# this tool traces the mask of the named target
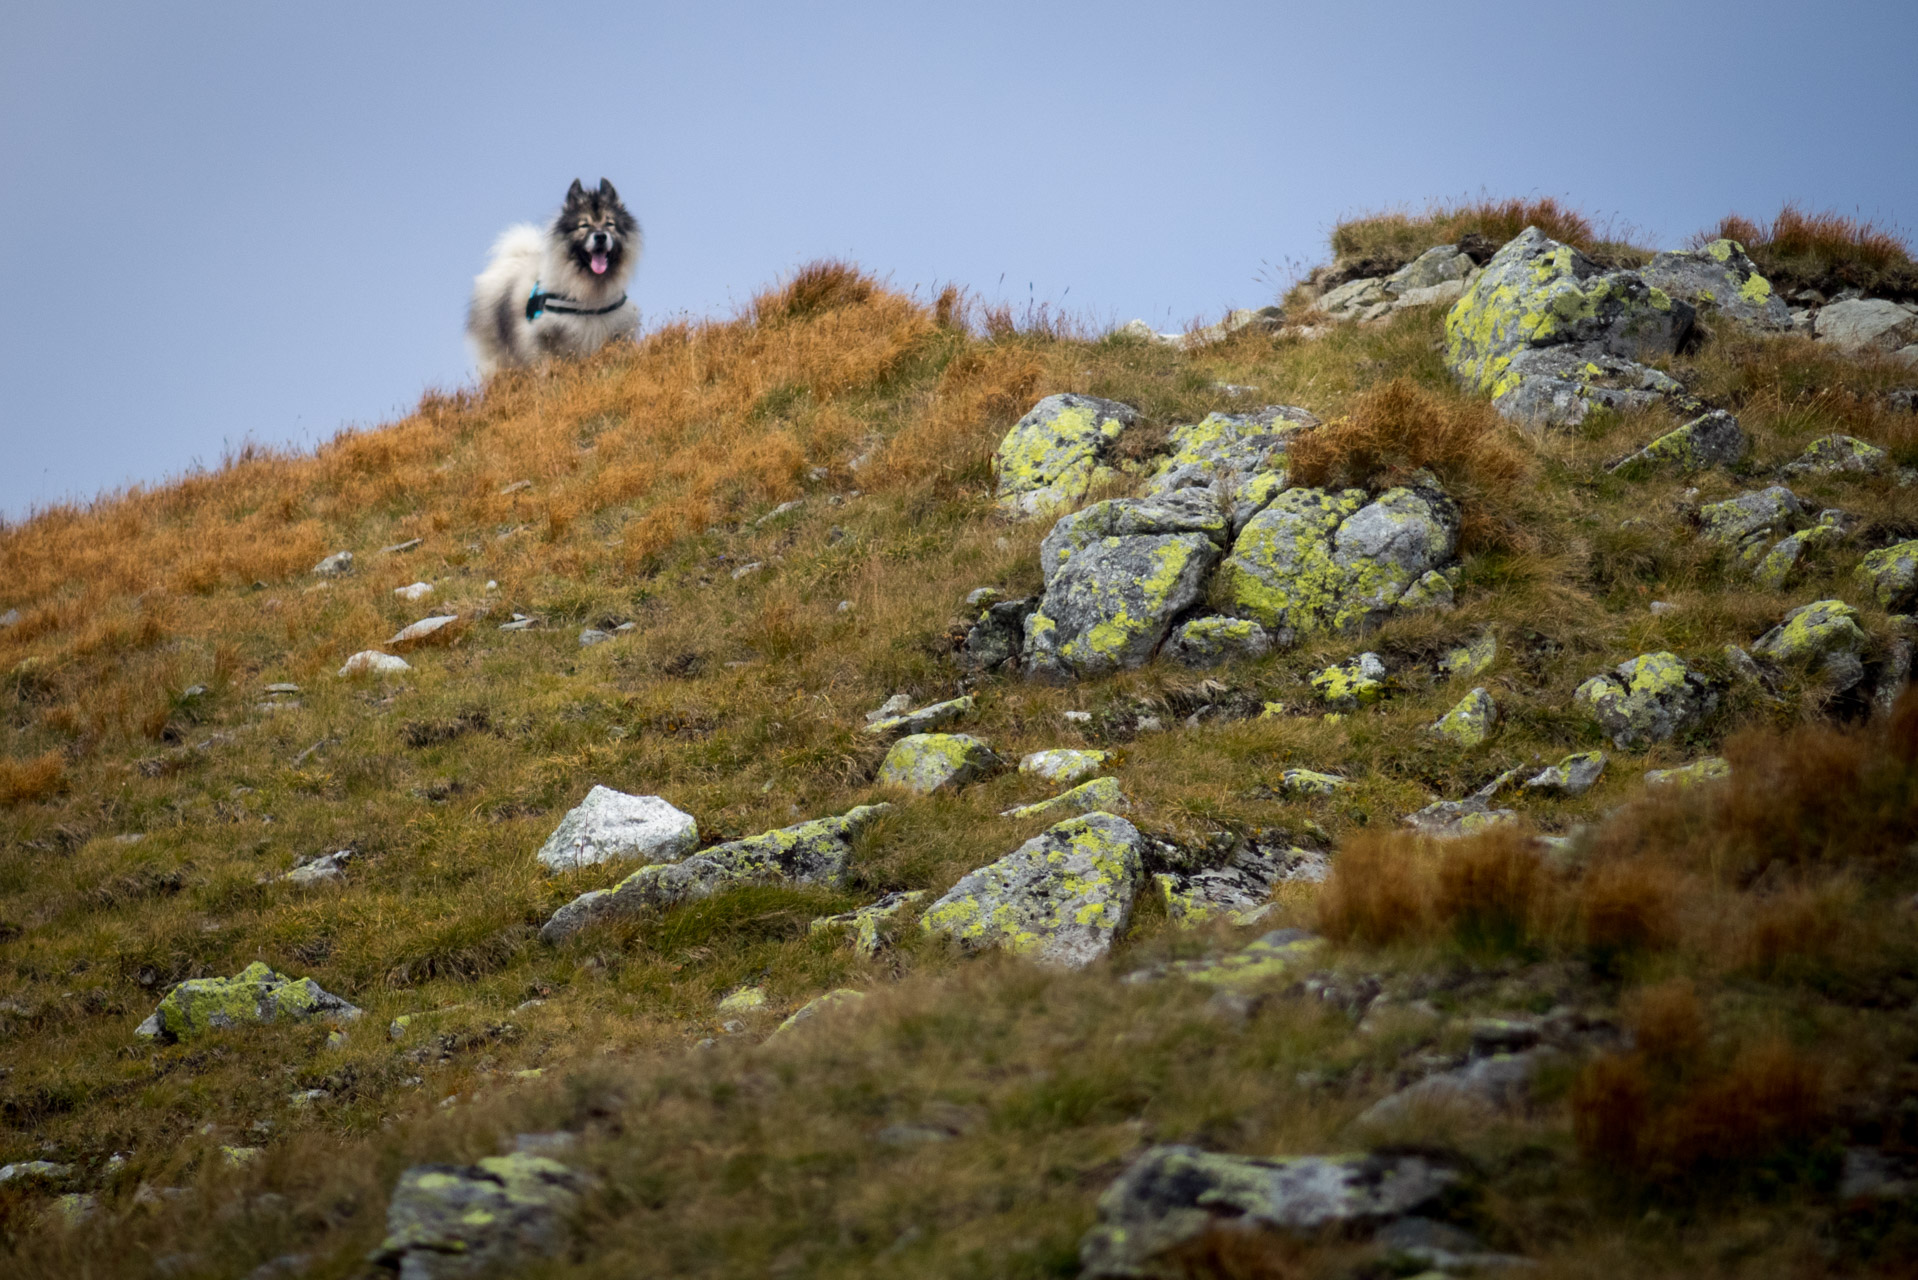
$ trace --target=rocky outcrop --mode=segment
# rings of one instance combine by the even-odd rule
[[[540,931],[541,940],[550,944],[562,943],[596,920],[628,915],[650,908],[661,909],[742,885],[782,883],[836,885],[843,880],[857,833],[891,806],[883,804],[857,807],[840,816],[818,819],[713,847],[675,863],[653,864],[639,869],[611,889],[587,892],[558,910]]]
[[[1263,1234],[1307,1240],[1374,1229],[1440,1201],[1458,1184],[1458,1175],[1424,1156],[1407,1154],[1316,1156],[1267,1159],[1218,1154],[1183,1145],[1163,1145],[1146,1150],[1098,1200],[1098,1221],[1081,1242],[1080,1259],[1085,1280],[1126,1280],[1190,1275],[1173,1255],[1179,1248],[1215,1231],[1228,1230],[1241,1237]]]
[[[1490,394],[1500,411],[1535,425],[1571,426],[1603,398],[1597,395],[1605,379],[1662,383],[1625,367],[1675,352],[1691,330],[1695,309],[1631,271],[1606,272],[1574,248],[1552,240],[1536,228],[1528,228],[1496,254],[1446,318],[1447,363],[1464,384]],[[1554,387],[1520,394],[1529,378],[1573,385],[1567,398]],[[1542,364],[1526,353],[1561,347],[1573,350]],[[1595,365],[1593,382],[1580,381],[1589,375],[1574,359]]]
[[[1041,679],[1060,680],[1104,674],[1144,664],[1158,648],[1177,616],[1195,604],[1203,593],[1207,576],[1220,557],[1219,547],[1203,533],[1190,532],[1164,535],[1108,536],[1079,548],[1049,576],[1043,604],[1027,620],[1025,653],[1029,673]]]
[[[997,947],[1049,964],[1078,969],[1104,956],[1128,922],[1143,870],[1144,839],[1132,824],[1110,813],[1093,813],[1058,824],[1002,858],[968,874],[924,912],[921,925],[930,933],[947,935],[969,950]]]
[[[173,986],[156,1009],[135,1031],[139,1036],[167,1041],[189,1040],[210,1031],[252,1024],[318,1019],[339,1023],[358,1020],[363,1010],[324,990],[310,978],[292,979],[256,961],[231,978],[190,979]]]
[[[1004,763],[983,741],[970,735],[920,733],[907,735],[895,742],[882,763],[875,781],[882,786],[894,787],[920,794],[946,789],[955,789],[1000,767]]]
[[[1054,514],[1081,501],[1094,485],[1112,480],[1116,475],[1107,464],[1113,442],[1138,419],[1135,409],[1121,403],[1078,394],[1062,394],[1045,397],[1013,427],[993,457],[999,506],[1009,514],[1030,517]]]
[[[1762,330],[1785,331],[1792,327],[1790,310],[1736,240],[1718,239],[1698,250],[1659,253],[1639,273],[1646,283],[1705,312],[1712,312],[1742,325]]]
[[[1816,316],[1814,332],[1818,340],[1851,354],[1892,353],[1918,343],[1918,306],[1874,298],[1857,298],[1834,301],[1820,308]]]
[[[1229,512],[1232,534],[1241,529],[1247,520],[1287,486],[1285,454],[1292,439],[1301,431],[1318,426],[1320,421],[1306,410],[1291,406],[1271,405],[1249,415],[1213,413],[1198,423],[1175,426],[1168,437],[1171,453],[1147,481],[1146,491],[1149,497],[1162,498],[1196,489],[1211,497],[1214,509]]]
[[[568,812],[536,855],[537,861],[551,871],[573,870],[615,860],[625,861],[672,862],[698,846],[698,822],[660,797],[629,795],[596,783],[578,806]]]
[[[1381,320],[1410,307],[1454,304],[1479,272],[1471,257],[1455,245],[1434,246],[1390,275],[1379,277],[1361,277],[1332,288],[1316,299],[1315,309],[1334,320],[1366,323]]]
[[[494,1274],[561,1254],[573,1238],[571,1219],[590,1180],[553,1159],[518,1152],[463,1166],[434,1164],[412,1167],[402,1174],[388,1207],[387,1235],[369,1261],[398,1272],[400,1280],[453,1280]]]
[[[1635,749],[1654,743],[1666,741],[1696,725],[1717,706],[1717,695],[1710,685],[1671,652],[1655,652],[1621,663],[1613,672],[1595,676],[1578,686],[1574,700],[1587,708],[1619,749]]]

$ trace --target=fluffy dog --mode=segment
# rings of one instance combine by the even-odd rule
[[[587,190],[576,178],[555,221],[545,230],[525,223],[508,229],[493,246],[491,261],[475,281],[466,327],[483,378],[503,368],[534,365],[554,358],[587,356],[613,339],[633,335],[639,318],[624,289],[641,253],[641,229],[609,181],[602,179],[596,190]]]

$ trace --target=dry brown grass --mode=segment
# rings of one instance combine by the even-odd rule
[[[56,794],[67,784],[65,762],[61,752],[56,749],[29,759],[0,758],[0,805],[13,805],[41,800]]]
[[[1370,263],[1359,275],[1381,274],[1393,270],[1432,246],[1458,243],[1468,237],[1481,237],[1493,251],[1530,226],[1536,226],[1554,239],[1585,250],[1598,249],[1600,237],[1587,217],[1549,197],[1489,199],[1452,205],[1433,205],[1418,213],[1400,209],[1342,220],[1331,233],[1330,246],[1336,259]]]
[[[1287,456],[1291,474],[1300,482],[1325,488],[1401,482],[1413,470],[1430,469],[1460,503],[1463,515],[1462,544],[1468,548],[1526,549],[1533,541],[1520,518],[1521,484],[1532,465],[1511,428],[1485,401],[1431,390],[1401,377],[1357,395],[1344,415],[1295,439]]]
[[[1728,215],[1715,227],[1692,238],[1699,245],[1721,237],[1739,241],[1776,286],[1789,289],[1810,288],[1830,293],[1845,288],[1859,288],[1875,294],[1903,297],[1918,289],[1918,264],[1914,264],[1909,240],[1896,230],[1865,219],[1832,211],[1813,212],[1788,202],[1772,220],[1762,223],[1737,214]]]

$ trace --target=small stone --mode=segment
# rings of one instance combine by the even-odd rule
[[[802,1006],[779,1025],[768,1039],[774,1039],[790,1032],[804,1023],[832,1010],[856,1008],[867,999],[866,993],[846,988],[840,988],[828,992]]]
[[[768,1004],[768,998],[762,986],[748,986],[737,990],[718,1001],[717,1010],[723,1014],[733,1014],[759,1011]]]
[[[934,704],[912,711],[901,710],[867,724],[863,733],[884,740],[909,735],[926,735],[962,720],[972,712],[976,705],[975,697],[969,694],[958,698]],[[886,706],[894,706],[901,695],[897,695]]]
[[[355,557],[351,551],[340,551],[326,557],[317,563],[310,572],[320,577],[334,577],[343,576],[352,572]]]
[[[484,590],[488,592],[494,592],[500,589],[499,583],[495,580],[489,580],[484,584]]]
[[[1246,619],[1207,617],[1187,622],[1176,629],[1164,647],[1167,656],[1185,666],[1199,668],[1214,667],[1230,661],[1254,660],[1271,653],[1272,643],[1269,633],[1256,622]]]
[[[1411,1119],[1426,1111],[1481,1113],[1513,1109],[1526,1102],[1533,1078],[1550,1055],[1544,1050],[1533,1050],[1521,1053],[1502,1053],[1478,1059],[1463,1067],[1428,1076],[1380,1100],[1358,1117],[1359,1125],[1389,1125]]]
[[[591,1180],[546,1157],[517,1153],[483,1159],[471,1166],[423,1165],[405,1170],[396,1186],[387,1213],[387,1235],[369,1260],[397,1270],[403,1280],[448,1280],[490,1274],[514,1273],[536,1260],[562,1255],[573,1240],[572,1216]]]
[[[256,961],[232,978],[193,979],[174,985],[152,1015],[136,1030],[136,1035],[168,1041],[191,1039],[209,1031],[253,1023],[320,1018],[347,1022],[360,1018],[362,1010],[322,989],[311,978],[291,979]]]
[[[1567,756],[1557,764],[1538,773],[1524,783],[1526,789],[1556,792],[1570,797],[1582,794],[1594,786],[1603,771],[1608,758],[1602,751],[1591,751]]]
[[[298,695],[301,691],[301,687],[295,683],[282,682],[265,685],[264,692],[271,696],[290,695]]]
[[[875,782],[879,785],[899,788],[922,794],[949,788],[955,789],[995,769],[1003,763],[984,742],[970,735],[920,733],[907,735],[895,742],[882,764]]]
[[[765,568],[763,562],[752,562],[741,566],[733,571],[731,575],[733,580],[738,581]]]
[[[991,587],[980,587],[972,590],[965,596],[965,603],[969,607],[982,609],[996,602],[1001,598],[1003,593],[997,588]]]
[[[1438,661],[1439,674],[1446,677],[1476,677],[1488,669],[1497,656],[1498,645],[1495,633],[1487,631],[1467,645],[1450,649]]]
[[[1883,449],[1852,436],[1836,434],[1817,438],[1795,459],[1782,468],[1783,473],[1791,475],[1878,475],[1889,468],[1889,457]]]
[[[1064,720],[1071,724],[1090,724],[1094,716],[1089,712],[1079,710],[1067,710],[1061,713]]]
[[[1619,749],[1634,749],[1647,744],[1665,741],[1697,724],[1717,706],[1717,695],[1708,683],[1669,651],[1642,655],[1618,666],[1614,672],[1593,677],[1579,686],[1574,698],[1589,710]]]
[[[1728,777],[1731,771],[1729,762],[1722,758],[1713,756],[1701,759],[1680,767],[1650,770],[1644,774],[1644,782],[1649,787],[1669,786],[1687,788],[1702,782]]]
[[[1047,800],[1010,809],[1001,813],[1001,817],[1019,820],[1063,817],[1069,814],[1099,811],[1118,811],[1131,807],[1113,778],[1098,778],[1084,783],[1060,795]]]
[[[438,615],[419,620],[402,629],[387,641],[389,645],[412,644],[421,642],[442,632],[448,627],[459,621],[458,615]]]
[[[71,1176],[73,1172],[72,1166],[43,1160],[31,1160],[0,1165],[0,1186],[16,1183],[23,1184],[36,1181],[59,1181]]]
[[[1865,678],[1860,655],[1868,639],[1858,624],[1858,612],[1843,600],[1827,599],[1796,608],[1752,646],[1752,655],[1784,664],[1805,666],[1818,665],[1840,692],[1854,686]]]
[[[761,527],[777,519],[801,508],[804,504],[804,499],[794,499],[779,504],[755,522],[755,527]]]
[[[1098,750],[1054,749],[1029,754],[1021,759],[1018,768],[1020,773],[1031,773],[1049,781],[1064,783],[1074,782],[1107,766],[1115,757],[1115,753]],[[1085,714],[1068,712],[1067,717]]]
[[[498,630],[505,632],[519,632],[537,628],[540,624],[539,619],[534,617],[515,616],[512,620],[499,625]]]
[[[1518,821],[1519,815],[1513,810],[1492,808],[1488,797],[1475,795],[1459,801],[1438,801],[1403,818],[1403,824],[1424,834],[1442,839],[1451,839],[1475,834]]]
[[[1346,662],[1322,670],[1312,675],[1310,683],[1322,702],[1336,709],[1349,711],[1374,703],[1384,696],[1387,669],[1377,653],[1365,652]]]
[[[1664,601],[1652,601],[1649,605],[1649,612],[1654,616],[1664,616],[1677,612],[1678,606],[1670,602]]]
[[[536,860],[550,871],[569,871],[613,861],[674,862],[699,845],[697,820],[658,796],[630,795],[596,783],[577,807],[568,812],[536,855]]]
[[[1639,478],[1660,470],[1685,472],[1736,465],[1749,449],[1749,440],[1734,416],[1722,410],[1711,411],[1654,440],[1636,453],[1613,465],[1609,470],[1625,478]]]
[[[1855,581],[1886,611],[1896,613],[1909,612],[1918,607],[1918,540],[1911,540],[1870,552],[1863,558],[1855,572]]]
[[[1489,739],[1499,719],[1498,706],[1483,687],[1473,689],[1468,695],[1429,728],[1431,732],[1458,745],[1469,748],[1480,746]]]
[[[896,693],[890,697],[876,710],[866,713],[866,722],[870,724],[896,717],[910,710],[912,703],[911,697],[904,693]]]
[[[395,588],[393,594],[403,600],[410,602],[416,602],[433,594],[434,588],[431,584],[420,581],[403,587]]]
[[[414,538],[381,548],[381,554],[395,554],[407,552],[417,548],[422,545],[424,539]]]
[[[1281,787],[1292,794],[1311,796],[1328,796],[1350,785],[1349,781],[1342,777],[1299,768],[1285,770],[1281,776]]]
[[[353,850],[345,849],[324,855],[295,867],[280,878],[286,882],[305,887],[326,883],[340,884],[345,882],[345,866],[355,855]]]

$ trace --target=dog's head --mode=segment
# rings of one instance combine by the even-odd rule
[[[569,189],[555,228],[556,234],[565,242],[570,257],[579,270],[590,277],[616,278],[634,250],[637,225],[610,182],[603,178],[597,189],[587,189],[576,178]]]

